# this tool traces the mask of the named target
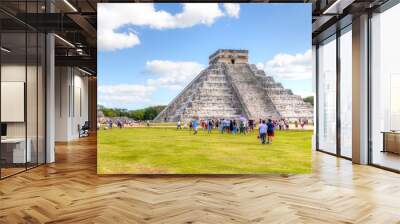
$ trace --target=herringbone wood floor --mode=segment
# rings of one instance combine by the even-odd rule
[[[172,223],[374,223],[400,223],[400,175],[368,166],[353,165],[348,161],[320,153],[314,154],[314,174],[281,176],[277,175],[195,176],[96,176],[96,143],[94,138],[88,138],[81,141],[57,145],[57,163],[40,167],[10,178],[0,181],[0,223]]]

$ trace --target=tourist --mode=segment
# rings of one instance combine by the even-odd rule
[[[150,123],[148,119],[147,122],[147,127],[150,127]]]
[[[288,120],[284,120],[286,130],[289,130],[289,121]]]
[[[233,133],[234,126],[233,121],[234,120],[229,120],[229,129],[230,133]]]
[[[278,121],[277,120],[273,120],[273,124],[276,126],[278,126]]]
[[[225,128],[227,133],[230,133],[231,120],[226,119],[225,122]]]
[[[182,121],[178,120],[177,125],[177,129],[181,129],[181,122]]]
[[[192,121],[192,126],[194,130],[194,135],[197,135],[198,131],[198,123],[197,118],[194,118]]]
[[[254,127],[254,120],[249,120],[248,122],[250,131],[253,131]]]
[[[113,122],[110,118],[109,123],[109,129],[112,129],[113,125]]]
[[[273,139],[274,135],[274,131],[275,127],[271,119],[269,119],[267,125],[268,143],[267,141],[268,144],[272,144]]]
[[[279,128],[280,132],[282,129],[283,131],[285,126],[284,125],[284,121],[282,118],[279,122]]]
[[[202,129],[204,129],[204,125],[202,120],[199,120],[199,127],[200,125]]]
[[[302,129],[304,129],[305,122],[304,121],[304,120],[301,120],[300,124]]]
[[[250,127],[249,128],[249,123],[250,121],[247,121],[246,119],[245,124],[245,129],[246,133],[250,131],[248,130],[252,131],[257,128],[257,124],[256,124],[255,120],[251,120],[251,124],[253,125]]]
[[[296,130],[298,127],[298,123],[297,118],[294,123],[295,125]]]
[[[233,120],[232,125],[232,133],[236,135],[237,131],[237,124],[236,120]]]
[[[239,130],[240,134],[245,134],[245,125],[244,120],[240,120],[239,125]]]
[[[210,134],[212,131],[214,124],[213,125],[213,120],[208,120],[208,133]]]
[[[262,120],[259,126],[259,137],[261,141],[262,144],[265,144],[266,141],[267,127],[264,120]]]
[[[117,127],[121,129],[122,127],[123,126],[121,121],[119,119],[117,122]]]
[[[228,122],[225,118],[222,122],[223,129],[223,133],[227,132],[227,126]]]

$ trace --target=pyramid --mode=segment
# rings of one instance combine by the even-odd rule
[[[195,116],[208,119],[237,119],[241,117],[254,120],[271,118],[276,119],[284,118],[290,120],[302,118],[309,119],[313,119],[313,106],[305,101],[299,96],[293,94],[291,90],[284,88],[281,83],[275,82],[272,76],[267,76],[263,70],[259,70],[256,66],[248,63],[248,50],[219,49],[209,57],[209,66],[198,74],[172,101],[154,120],[157,122],[166,122],[187,121],[191,119]]]

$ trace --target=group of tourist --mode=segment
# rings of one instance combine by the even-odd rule
[[[238,119],[240,120],[220,119],[205,119],[203,120],[193,119],[188,123],[190,130],[194,130],[194,134],[198,134],[198,129],[201,128],[204,133],[206,132],[210,133],[215,129],[219,130],[222,133],[240,134],[244,134],[254,129],[254,121],[252,120]],[[178,121],[177,125],[177,129],[181,129],[182,125],[181,121]]]
[[[252,131],[256,128],[256,122],[253,120],[247,120],[243,118],[238,120],[224,119],[212,119],[198,120],[197,118],[193,118],[189,123],[189,129],[192,130],[194,135],[197,135],[200,127],[204,133],[206,132],[211,133],[215,129],[219,130],[220,133],[227,133],[235,135],[238,134],[245,134]],[[258,137],[262,144],[271,144],[273,140],[275,133],[275,129],[277,122],[270,119],[266,122],[266,121],[260,119],[259,124],[258,133],[259,131]],[[177,125],[177,129],[182,129],[182,122],[178,120]]]
[[[131,119],[105,119],[107,120],[102,120],[97,122],[97,128],[98,130],[102,129],[107,130],[107,129],[111,129],[114,127],[120,128],[121,129],[125,127],[136,127],[143,126],[150,127],[150,122],[149,120],[143,121],[135,121]]]
[[[279,128],[279,130],[289,130],[290,126],[289,125],[289,120],[287,119],[281,119],[279,120],[274,120],[272,121],[277,128]],[[305,125],[308,124],[308,120],[306,119],[299,118],[299,119],[294,121],[294,125],[296,129],[299,128],[299,124],[302,129],[304,129]]]
[[[179,120],[177,123],[177,129],[188,128],[193,131],[193,135],[197,135],[200,127],[204,133],[212,134],[213,130],[217,130],[222,134],[226,133],[235,135],[239,134],[243,135],[251,132],[258,127],[258,137],[262,144],[271,144],[275,135],[275,129],[279,129],[281,131],[285,130],[289,130],[289,120],[285,119],[273,120],[272,119],[264,120],[261,119],[257,122],[253,120],[248,120],[244,118],[234,119],[203,119],[199,120],[196,116],[192,120],[187,123],[184,123]],[[122,128],[127,126],[132,126],[132,123],[122,120],[112,120],[110,119],[102,123],[106,125],[104,129],[111,129],[115,124],[118,128]],[[302,129],[308,123],[308,119],[299,119],[294,121],[295,128],[298,128],[299,124]],[[150,121],[145,121],[145,126],[150,127]],[[100,123],[98,123],[98,129],[100,129]]]
[[[303,119],[299,118],[297,121],[296,119],[294,123],[296,128],[298,128],[299,123],[300,125],[300,126],[303,130],[304,128],[304,126],[308,124],[308,120],[307,119]]]
[[[112,129],[114,124],[119,128],[123,128],[128,122],[124,122],[123,120],[116,120],[114,121],[110,119],[111,120],[109,120],[104,123],[102,123],[106,125],[105,128],[108,129]],[[100,129],[101,125],[101,124],[99,121],[97,125],[98,129]]]
[[[238,119],[204,119],[200,120],[194,117],[188,124],[190,130],[193,130],[193,134],[197,135],[200,128],[202,129],[203,133],[211,133],[215,129],[219,130],[220,133],[239,134],[245,134],[252,131],[256,128],[257,124],[254,120],[248,120],[244,118]],[[264,120],[260,119],[258,122],[258,137],[262,144],[271,144],[275,135],[275,129],[277,128],[281,131],[285,130],[289,130],[289,120],[285,119],[273,120],[272,119]],[[308,121],[304,119],[299,119],[294,122],[296,128],[298,128],[299,122],[302,129],[304,126]],[[182,129],[182,122],[178,120],[177,125],[177,129]],[[184,129],[188,125],[184,124]]]
[[[272,144],[273,137],[275,136],[275,127],[274,122],[270,119],[269,118],[267,124],[264,119],[260,122],[259,129],[259,135],[258,135],[260,139],[262,144],[268,143],[266,144]],[[266,140],[266,135],[267,137],[267,143]]]

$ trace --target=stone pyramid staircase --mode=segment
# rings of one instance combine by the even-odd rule
[[[155,119],[155,121],[163,122],[166,121],[175,121],[180,120],[185,121],[189,120],[194,116],[199,115],[204,118],[221,119],[221,118],[232,119],[238,119],[242,114],[244,115],[243,111],[237,96],[223,71],[222,63],[217,63],[211,65],[200,73],[159,115]]]
[[[266,76],[265,72],[256,68],[256,66],[245,63],[233,64],[222,62],[217,62],[209,65],[209,67],[201,72],[155,119],[156,122],[187,121],[198,115],[202,118],[221,119],[237,119],[242,116],[252,119],[264,119],[271,118],[275,119],[284,118],[294,119],[301,118],[313,119],[313,108],[310,104],[303,101],[301,97],[293,94],[291,90],[285,88],[279,83],[275,82],[271,76]]]
[[[257,82],[261,83],[267,94],[273,103],[275,107],[281,116],[285,118],[289,118],[293,119],[304,118],[313,119],[313,107],[310,103],[304,102],[301,96],[293,94],[293,92],[289,89],[284,88],[281,83],[275,82],[272,76],[267,76],[263,70],[259,70],[255,65],[249,65],[249,67],[252,71],[255,76],[259,81]]]
[[[250,68],[248,64],[224,64],[225,72],[233,87],[239,97],[242,105],[245,109],[247,117],[253,119],[264,119],[271,118],[276,119],[280,118],[280,116],[269,96],[267,95],[265,90]]]

